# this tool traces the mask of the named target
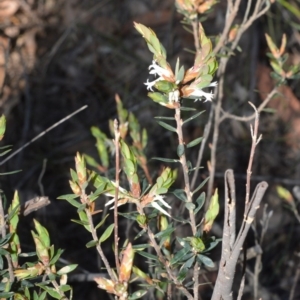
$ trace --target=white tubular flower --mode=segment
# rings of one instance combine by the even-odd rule
[[[165,80],[163,76],[170,77],[173,75],[170,71],[161,67],[153,60],[151,65],[149,67],[149,74],[156,76],[160,76],[158,78],[153,81],[149,82],[148,78],[146,83],[144,83],[147,87],[147,89],[153,91],[152,87],[154,86],[157,81]]]
[[[149,82],[149,79],[147,79],[147,82],[143,83],[147,86],[147,90],[153,91],[153,88],[152,88],[155,84],[157,81],[163,80],[161,76],[160,78],[157,78],[156,80]]]
[[[112,199],[108,201],[105,205],[105,206],[109,206],[115,202],[115,195],[112,193],[105,193],[106,196],[111,197],[112,197]],[[119,186],[118,200],[124,198],[124,195],[128,194],[127,193],[127,191],[123,188]],[[117,206],[119,206],[125,204],[125,203],[120,202],[119,201]],[[110,182],[115,186],[116,186],[116,183],[113,181]],[[113,206],[109,209],[114,209],[114,206]]]
[[[159,195],[155,195],[155,196],[152,202],[151,203],[152,207],[158,210],[165,215],[169,216],[170,217],[171,217],[169,213],[166,211],[156,202],[154,201],[159,201],[162,205],[170,209],[171,209],[171,207],[165,200],[164,202],[163,196]]]
[[[205,98],[204,102],[208,101],[212,101],[214,94],[213,93],[209,93],[205,92],[201,89],[195,89],[190,95],[189,93],[189,98],[190,96],[197,97],[195,100],[196,101],[201,100],[202,96],[203,97]],[[217,86],[217,82],[214,82],[207,86],[209,87],[213,87]]]
[[[179,102],[180,95],[179,90],[176,90],[169,93],[169,102],[171,103],[175,102]]]

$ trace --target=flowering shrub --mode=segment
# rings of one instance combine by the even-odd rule
[[[157,116],[159,125],[177,136],[177,158],[154,157],[165,165],[156,177],[149,171],[145,152],[148,138],[146,129],[142,129],[136,117],[125,109],[120,98],[116,96],[118,119],[110,121],[112,139],[95,126],[91,130],[96,142],[100,163],[90,156],[77,153],[75,160],[75,170],[71,169],[69,182],[72,193],[58,197],[77,209],[78,219],[73,221],[87,230],[91,235],[92,240],[86,244],[86,248],[95,248],[105,267],[106,275],[93,278],[99,288],[121,300],[145,298],[150,291],[157,299],[181,299],[182,295],[191,300],[200,299],[199,288],[199,272],[204,268],[217,268],[210,251],[221,244],[222,250],[217,277],[211,299],[232,299],[234,275],[245,240],[268,184],[261,181],[250,198],[250,182],[255,149],[261,138],[258,131],[260,109],[251,104],[254,111],[251,128],[252,142],[247,175],[244,217],[241,227],[236,229],[236,205],[234,175],[232,170],[227,170],[224,175],[225,197],[224,209],[225,213],[222,239],[214,237],[211,232],[220,208],[218,189],[213,187],[218,130],[221,122],[224,74],[228,60],[238,46],[239,39],[247,28],[270,8],[271,1],[257,1],[252,15],[247,8],[241,26],[232,26],[241,1],[228,1],[227,17],[224,30],[213,45],[211,40],[207,37],[199,17],[210,12],[217,1],[176,0],[176,7],[193,30],[195,42],[195,55],[194,64],[185,69],[178,58],[174,70],[168,61],[166,51],[153,30],[139,23],[134,23],[134,27],[142,36],[154,58],[149,67],[149,75],[154,78],[145,81],[149,99],[175,112],[173,117]],[[72,288],[67,283],[67,275],[78,265],[72,264],[57,270],[56,264],[63,251],[54,249],[47,231],[38,221],[34,221],[35,230],[32,234],[36,249],[36,253],[23,253],[17,232],[19,216],[22,212],[17,192],[6,214],[0,198],[0,217],[1,235],[0,267],[2,276],[0,298],[44,300],[49,296],[56,299],[72,299]],[[210,101],[215,123],[212,145],[210,176],[201,181],[198,177],[201,159],[201,154],[195,166],[187,158],[187,149],[198,146],[204,147],[210,130],[188,143],[184,142],[183,126],[202,115],[204,111],[196,112],[191,101]],[[284,36],[279,50],[271,38],[267,36],[272,66],[279,85],[285,80],[299,77],[299,67],[287,67],[284,56],[286,41]],[[123,217],[134,223],[139,232],[133,239],[120,241],[119,219]],[[103,247],[113,235],[114,263],[109,261]],[[144,271],[134,260],[137,255],[147,259],[148,270]],[[20,266],[19,257],[36,255],[36,262],[26,262]],[[5,134],[5,117],[0,118],[0,138]],[[245,275],[244,271],[240,284],[239,297],[243,294]],[[181,235],[176,229],[184,224],[187,228],[187,234]],[[97,210],[95,201],[105,201],[104,210]],[[184,177],[182,186],[175,188],[175,180],[180,176]],[[102,212],[103,219],[96,225],[94,216]],[[105,223],[109,215],[113,215],[113,222],[105,228]],[[276,92],[275,88],[265,99],[265,105]],[[188,111],[191,115],[183,120],[182,111]],[[138,280],[139,287],[132,287],[133,280]],[[113,167],[110,161],[112,154],[115,158]],[[39,209],[37,200],[34,209]],[[124,210],[119,211],[119,206],[124,206]],[[224,117],[234,117],[224,113]]]

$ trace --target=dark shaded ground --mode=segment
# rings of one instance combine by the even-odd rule
[[[56,199],[59,195],[71,193],[68,183],[70,168],[74,168],[74,156],[77,150],[97,157],[94,140],[90,133],[90,127],[95,125],[108,132],[107,120],[116,116],[114,97],[116,93],[120,95],[126,108],[135,113],[142,125],[148,129],[150,143],[147,150],[149,155],[171,157],[175,152],[173,137],[161,129],[152,118],[156,115],[171,113],[147,100],[145,85],[151,56],[143,40],[135,31],[132,24],[134,20],[153,28],[166,48],[170,62],[174,64],[179,55],[183,64],[191,65],[194,57],[183,48],[193,49],[193,40],[191,35],[182,29],[180,22],[181,18],[176,12],[172,1],[143,1],[139,0],[109,1],[100,0],[78,1],[36,1],[32,0],[27,2],[11,15],[0,15],[1,36],[0,41],[4,46],[1,56],[6,57],[7,69],[1,68],[0,79],[5,77],[2,83],[1,111],[7,116],[7,133],[3,143],[12,145],[16,149],[59,120],[87,103],[89,108],[64,123],[34,143],[1,167],[1,172],[22,169],[22,173],[1,178],[1,187],[10,199],[14,190],[19,190],[23,202],[43,192],[51,198],[53,204],[34,214],[48,229],[54,244],[66,250],[63,257],[73,263],[79,263],[81,268],[94,273],[100,272],[98,259],[94,250],[86,250],[85,245],[91,238],[81,227],[69,221],[75,217],[75,211],[67,204]],[[298,183],[300,170],[299,157],[299,137],[300,127],[297,122],[300,112],[295,109],[295,113],[286,117],[286,111],[276,114],[262,113],[260,130],[264,138],[257,151],[253,176],[253,181],[264,179],[270,182],[270,189],[265,201],[274,212],[264,243],[263,268],[260,278],[264,299],[287,299],[299,259],[295,254],[299,251],[299,225],[291,213],[284,207],[275,190],[275,184],[284,185],[291,190]],[[237,53],[228,66],[224,108],[239,115],[251,114],[246,102],[250,100],[259,105],[262,99],[258,96],[271,89],[268,85],[258,86],[266,69],[258,69],[267,65],[264,32],[275,33],[278,43],[283,32],[288,34],[288,49],[294,62],[299,63],[299,33],[289,22],[300,22],[276,3],[270,13],[257,22],[245,35],[241,42],[242,53]],[[223,172],[228,168],[233,168],[237,174],[237,191],[242,203],[245,182],[243,177],[247,168],[250,140],[249,124],[242,124],[235,121],[226,121],[221,127],[219,143],[216,186],[223,187]],[[225,6],[221,2],[203,25],[208,35],[219,34],[223,28]],[[74,299],[97,299],[102,294],[93,283],[75,283]],[[31,250],[32,244],[29,231],[32,225],[32,214],[22,220],[21,237],[24,243],[24,251]],[[187,129],[187,139],[192,139],[201,135],[207,115]],[[285,96],[299,104],[300,91],[297,82],[290,82]],[[251,280],[247,282],[245,299],[251,299]],[[196,103],[198,110],[209,109],[209,104]],[[203,293],[203,300],[212,293],[209,284]],[[48,160],[39,185],[44,159]],[[222,224],[222,215],[220,215],[215,235]],[[157,166],[152,161],[149,168],[154,172]],[[205,164],[210,157],[207,149],[204,159]],[[191,159],[196,160],[197,153],[191,153]],[[206,274],[213,282],[215,274]],[[253,270],[253,262],[249,261],[249,270]],[[249,240],[249,245],[253,245],[253,235]],[[299,290],[294,299],[300,299]],[[218,261],[218,249],[214,259]],[[107,252],[112,252],[108,245]]]

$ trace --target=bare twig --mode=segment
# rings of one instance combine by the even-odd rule
[[[218,42],[213,51],[214,53],[218,53],[225,44],[227,39],[227,37],[233,22],[237,14],[240,4],[241,0],[237,0],[233,6],[232,0],[228,0],[227,3],[228,3],[227,8],[226,17],[226,21],[224,29],[220,38]]]
[[[223,91],[224,79],[224,75],[228,61],[229,61],[229,55],[221,58],[217,76],[221,78],[217,88],[217,100],[214,109],[215,109],[214,116],[214,125],[213,138],[211,152],[211,161],[210,178],[208,184],[207,195],[207,199],[211,198],[212,194],[216,164],[216,153],[219,134],[219,127],[222,120],[221,119],[222,103],[224,94]],[[247,17],[249,13],[249,9],[247,9],[244,15],[244,19],[230,47],[230,53],[234,51],[238,45],[238,44],[243,33],[252,25],[255,20],[264,14],[269,10],[270,6],[270,0],[257,0],[254,10],[250,17],[248,19]],[[233,5],[233,0],[228,0],[228,4],[226,16],[226,24],[220,39],[214,50],[215,53],[219,52],[225,44],[230,28],[239,8],[241,1],[237,0]],[[205,207],[205,211],[209,204],[206,201]]]
[[[253,108],[255,111],[255,116],[254,129],[252,125],[250,125],[252,139],[252,143],[251,148],[249,161],[247,170],[246,189],[246,198],[245,203],[246,205],[245,209],[249,207],[246,207],[248,206],[250,197],[250,183],[252,172],[252,168],[255,151],[256,147],[260,141],[262,137],[261,134],[259,137],[257,136],[258,132],[259,118],[259,114],[255,106],[250,102],[249,103]]]
[[[115,187],[116,187],[115,191],[115,195],[114,216],[114,238],[115,248],[114,246],[115,261],[118,274],[119,274],[120,269],[120,265],[118,249],[118,243],[119,239],[118,234],[118,207],[117,202],[118,204],[119,183],[120,163],[120,151],[119,147],[120,133],[117,119],[115,119],[114,122],[114,127],[115,141],[114,139],[115,147],[115,164],[116,168],[115,173]]]
[[[197,160],[193,177],[191,183],[191,189],[193,190],[195,186],[198,177],[199,171],[199,169],[201,165],[204,151],[210,132],[212,124],[213,119],[214,111],[213,107],[211,107],[209,117],[207,122],[205,126],[203,137],[200,148],[199,149]]]
[[[185,186],[185,190],[187,197],[187,202],[191,203],[193,202],[192,197],[193,195],[190,186],[189,171],[186,158],[185,152],[183,149],[183,152],[181,156],[180,155],[180,160],[182,167],[184,178]],[[184,148],[183,134],[182,127],[182,123],[180,107],[175,109],[175,119],[177,127],[178,145]],[[197,261],[194,266],[193,281],[194,279],[194,300],[198,300],[198,296],[199,274],[199,265]],[[189,210],[189,214],[191,223],[191,227],[193,235],[194,236],[196,235],[197,231],[197,229],[195,217],[193,210]]]
[[[63,123],[75,115],[82,111],[88,107],[86,104],[79,109],[69,115],[65,117],[48,128],[39,134],[31,140],[14,152],[2,161],[0,162],[0,166],[7,162],[8,161],[17,154],[23,150],[27,147],[50,131],[55,128],[59,125]]]
[[[92,235],[94,241],[97,242],[96,247],[97,251],[99,254],[104,264],[111,279],[111,280],[116,281],[117,279],[115,274],[112,270],[108,261],[104,253],[100,243],[99,244],[99,239],[94,224],[92,217],[92,215],[89,208],[86,208],[85,210],[88,220],[88,222],[90,227],[90,231]],[[81,195],[82,203],[87,203],[87,196],[84,190],[83,190]]]
[[[262,229],[261,233],[260,238],[258,236],[256,226],[256,222],[254,222],[252,227],[255,235],[255,240],[256,246],[261,247],[263,243],[264,237],[269,225],[269,221],[273,213],[271,210],[268,214],[267,211],[267,204],[264,206],[262,219],[260,223],[261,223]],[[261,253],[257,253],[255,260],[254,270],[253,277],[253,290],[254,298],[255,300],[259,299],[258,295],[259,285],[259,275],[262,269],[262,262],[261,264],[262,256],[262,251]]]
[[[189,172],[188,168],[187,163],[185,152],[182,152],[184,153],[180,156],[180,160],[182,167],[184,177],[185,189],[185,190],[187,197],[187,202],[193,203],[192,202],[192,194],[190,186],[190,182],[188,172]],[[181,113],[180,108],[176,108],[175,113],[175,119],[177,127],[178,145],[184,147],[182,124]],[[195,216],[193,212],[189,210],[190,215],[191,225],[193,235],[195,235],[197,231],[195,219]]]
[[[199,32],[199,25],[198,18],[194,18],[196,19],[193,19],[192,24],[194,40],[196,52],[197,54],[201,49],[200,45]]]
[[[225,172],[225,211],[223,237],[221,261],[213,295],[212,300],[232,300],[232,286],[236,267],[240,252],[242,248],[247,235],[263,196],[268,186],[266,182],[259,183],[256,188],[250,201],[250,181],[251,177],[253,160],[256,147],[262,137],[258,135],[259,115],[253,104],[249,103],[255,108],[256,116],[253,128],[251,125],[252,146],[251,148],[249,162],[247,170],[245,207],[244,214],[244,219],[236,240],[235,237],[236,211],[235,198],[235,191],[233,175],[233,171],[229,170]],[[241,284],[242,287],[243,282]]]
[[[220,123],[226,119],[233,119],[238,121],[247,122],[251,121],[251,120],[255,119],[256,115],[256,112],[249,116],[243,116],[243,117],[231,114],[225,111],[221,108],[222,113],[222,117],[220,119]],[[260,113],[266,106],[273,97],[278,91],[276,87],[268,94],[268,95],[262,103],[261,103],[257,109],[257,112]]]

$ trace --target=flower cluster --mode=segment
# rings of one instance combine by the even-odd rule
[[[148,96],[154,101],[162,105],[172,109],[180,107],[180,99],[192,99],[197,100],[212,101],[214,94],[211,92],[207,92],[203,91],[204,88],[215,87],[218,82],[212,82],[213,77],[218,65],[216,60],[212,51],[212,43],[206,36],[200,22],[199,25],[199,36],[201,48],[196,54],[194,65],[186,71],[182,65],[181,67],[178,58],[174,73],[166,58],[166,52],[164,48],[153,31],[145,26],[144,25],[135,23],[135,27],[143,36],[146,41],[150,51],[154,54],[153,60],[149,67],[149,74],[155,76],[155,80],[151,81],[147,80],[145,84],[149,91]],[[155,87],[157,91],[153,91]]]

